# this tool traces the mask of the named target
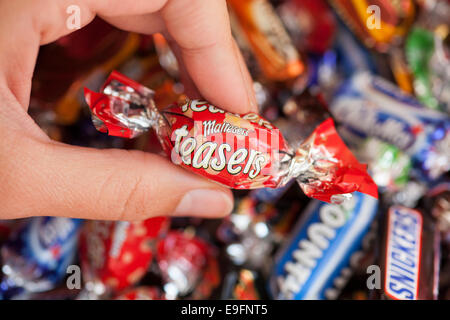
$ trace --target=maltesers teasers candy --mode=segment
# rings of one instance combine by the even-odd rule
[[[352,199],[340,205],[334,204],[328,204],[313,200],[300,218],[291,237],[277,254],[275,266],[269,284],[272,296],[277,299],[301,300],[322,299],[336,299],[339,292],[336,280],[341,274],[342,270],[350,265],[351,256],[361,249],[363,238],[368,230],[377,212],[378,202],[375,198],[356,192]]]
[[[328,119],[321,123],[310,136],[306,138],[295,151],[289,147],[276,127],[255,113],[241,115],[225,111],[214,106],[205,101],[189,100],[181,104],[174,104],[159,112],[152,98],[152,91],[114,71],[108,79],[98,94],[85,88],[85,97],[91,109],[93,121],[98,130],[114,136],[134,138],[153,127],[167,155],[175,163],[205,177],[235,189],[250,189],[266,187],[274,188],[283,186],[294,177],[307,195],[325,201],[341,201],[348,193],[359,191],[377,197],[376,186],[366,171],[366,167],[357,161],[337,134],[332,120]]]
[[[429,215],[425,214],[420,211],[396,205],[389,208],[384,217],[384,223],[380,225],[382,232],[379,254],[382,278],[381,289],[376,292],[376,296],[387,299],[402,300],[412,300],[437,299],[440,251],[439,246],[439,233],[436,225]]]

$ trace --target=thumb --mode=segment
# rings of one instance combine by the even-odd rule
[[[157,155],[138,151],[116,150],[98,150],[89,148],[75,147],[49,141],[39,142],[29,139],[20,148],[23,152],[13,157],[14,163],[8,166],[11,177],[8,189],[0,187],[0,199],[4,198],[6,204],[3,208],[18,216],[9,216],[5,218],[14,218],[39,215],[72,217],[77,218],[107,220],[139,220],[161,215],[185,216],[220,217],[230,213],[233,203],[230,190],[208,181],[172,164],[167,160]]]

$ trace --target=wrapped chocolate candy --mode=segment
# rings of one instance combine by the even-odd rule
[[[158,57],[160,65],[164,68],[170,76],[176,79],[180,78],[179,77],[179,68],[178,63],[174,54],[164,36],[158,33],[153,35],[153,40]]]
[[[265,285],[261,275],[257,272],[253,270],[247,269],[240,269],[238,270],[234,270],[229,272],[224,278],[221,296],[220,298],[223,300],[227,300],[231,299],[236,300],[255,300],[266,299],[266,294],[264,289]]]
[[[287,145],[285,140],[276,127],[255,113],[240,115],[222,110],[205,101],[193,100],[170,106],[161,111],[157,109],[152,98],[153,91],[114,71],[108,79],[98,94],[85,88],[85,97],[91,109],[94,124],[98,130],[113,136],[133,138],[152,128],[156,131],[164,150],[172,162],[226,186],[237,189],[252,189],[266,187],[276,188],[284,185],[295,177],[306,195],[328,202],[342,201],[351,192],[358,191],[377,197],[376,186],[366,171],[366,167],[358,162],[339,137],[330,118],[321,123],[295,150]]]
[[[62,125],[69,125],[74,123],[78,120],[83,103],[82,98],[82,88],[87,85],[101,83],[113,69],[118,67],[128,59],[137,51],[139,44],[139,35],[134,33],[128,33],[118,29],[98,17],[89,24],[76,32],[71,33],[50,44],[41,47],[37,61],[33,81],[30,103],[30,110],[37,109],[53,109],[54,123]]]
[[[345,77],[345,78],[349,77],[356,72],[368,71],[373,73],[377,73],[379,68],[371,51],[357,40],[346,26],[341,22],[339,20],[337,25],[338,29],[333,46],[333,50],[336,54],[337,58],[337,64],[338,76]]]
[[[429,215],[420,211],[396,205],[389,208],[385,214],[381,226],[381,232],[379,252],[379,260],[382,275],[381,290],[374,290],[374,298],[402,300],[430,300],[437,299],[439,278],[440,240],[439,233],[436,225]]]
[[[246,48],[251,54],[258,63],[258,67],[262,72],[264,78],[270,81],[290,81],[306,75],[306,65],[291,40],[275,10],[268,0],[229,0],[232,29],[238,40],[240,47],[244,42]]]
[[[209,297],[214,289],[220,284],[220,273],[215,248],[209,243],[196,236],[188,230],[185,232],[175,231],[171,231],[158,243],[156,259],[164,282],[164,288],[166,299],[175,299],[181,297],[188,297],[191,299],[204,299]]]
[[[159,236],[167,231],[169,220],[165,217],[158,217],[139,222],[113,221],[88,221],[83,230],[80,243],[80,256],[85,286],[78,299],[94,299],[106,297],[125,289],[137,283],[145,274],[153,258],[153,248]]]
[[[232,237],[236,237],[238,241],[233,241],[227,245],[225,251],[228,258],[236,265],[241,265],[250,266],[256,269],[259,268],[264,268],[267,261],[268,260],[273,249],[274,235],[271,234],[270,226],[264,221],[254,221],[255,219],[244,213],[240,213],[236,214],[232,214],[230,218],[224,221],[221,227],[219,236],[223,236],[224,230],[228,231]],[[244,201],[250,200],[245,197]],[[243,205],[241,201],[239,205]]]
[[[406,40],[406,55],[408,59],[409,66],[412,71],[414,78],[414,85],[415,93],[420,101],[426,106],[433,109],[441,109],[450,113],[450,39],[449,26],[444,24],[437,27],[434,32],[418,26],[413,29]]]
[[[427,188],[425,183],[414,179],[410,179],[406,184],[399,189],[395,190],[395,189],[388,190],[390,189],[385,190],[383,194],[383,199],[385,203],[401,205],[407,207],[412,208],[416,207],[421,198],[426,194]]]
[[[378,209],[378,201],[372,197],[357,193],[352,199],[340,205],[323,203],[312,200],[298,221],[291,235],[277,253],[275,259],[275,263],[269,281],[269,287],[271,296],[276,299],[301,300],[336,299],[341,289],[347,282],[352,273],[350,266],[363,246],[363,238],[368,231]]]
[[[350,258],[350,263],[348,267],[343,269],[342,270],[339,277],[335,279],[335,290],[331,290],[331,294],[340,292],[337,296],[337,300],[367,300],[369,297],[369,293],[367,290],[367,279],[368,275],[367,271],[370,266],[376,263],[377,256],[375,250],[374,250],[377,243],[378,231],[378,214],[373,220],[369,230],[365,235],[362,241],[361,249],[353,253]]]
[[[388,190],[398,190],[404,187],[409,180],[409,175],[411,167],[411,162],[410,157],[401,151],[396,147],[392,145],[375,138],[369,137],[356,152],[357,157],[368,163],[369,171],[375,182],[380,188],[384,188]]]
[[[385,52],[398,42],[405,34],[409,29],[415,17],[415,6],[413,0],[401,0],[397,1],[383,0],[354,0],[350,1],[346,0],[331,0],[329,1],[339,15],[358,37],[365,44],[369,47],[377,49],[378,51]]]
[[[329,0],[330,3],[344,22],[362,42],[369,48],[374,49],[379,53],[387,53],[387,55],[375,55],[374,57],[380,61],[377,65],[377,70],[388,77],[392,74],[400,88],[408,92],[412,92],[412,81],[410,71],[407,65],[403,47],[404,38],[413,23],[416,14],[415,4],[413,0],[400,0],[396,1],[386,0]],[[390,68],[386,68],[389,64]]]
[[[225,244],[224,250],[226,256],[234,265],[243,266],[252,270],[269,274],[271,266],[271,256],[274,250],[289,234],[302,210],[309,201],[292,182],[283,187],[275,189],[265,188],[252,190],[246,196],[238,198],[235,202],[235,207],[231,215],[224,218],[216,230],[216,238]]]
[[[427,201],[427,207],[431,212],[432,216],[436,219],[438,227],[441,232],[443,237],[443,241],[450,244],[450,181],[446,181],[439,183],[430,190],[427,194],[426,203]]]
[[[291,0],[289,1],[283,1],[276,9],[287,30],[291,36],[294,43],[298,49],[314,53],[321,54],[331,47],[336,27],[336,22],[333,13],[324,0],[317,0],[313,1],[307,0]]]
[[[60,284],[66,275],[67,267],[75,260],[79,231],[83,220],[58,217],[35,217],[21,222],[17,228],[12,231],[8,240],[1,248],[2,271],[4,276],[0,285],[0,300],[27,298],[34,292],[41,292],[53,289]]]
[[[336,94],[334,99],[330,106],[330,111],[337,120],[350,131],[357,136],[364,137],[374,137],[393,145],[411,157],[414,172],[422,179],[429,180],[434,180],[450,169],[450,150],[449,146],[450,134],[450,118],[446,114],[425,108],[412,96],[405,93],[398,88],[382,78],[366,73],[358,73],[344,83]]]

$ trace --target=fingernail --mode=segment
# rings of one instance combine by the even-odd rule
[[[233,200],[228,194],[221,191],[210,189],[200,189],[191,191],[184,195],[182,199],[173,213],[173,216],[191,216],[214,217],[222,217],[229,214],[233,207]]]

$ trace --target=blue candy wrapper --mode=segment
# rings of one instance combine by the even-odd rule
[[[377,212],[378,202],[375,198],[356,192],[352,198],[340,205],[326,203],[314,200],[309,205],[295,227],[291,237],[277,255],[275,266],[269,282],[269,290],[274,298],[279,299],[311,300],[316,299],[336,299],[335,281],[344,269],[349,266],[352,255],[361,249],[363,238],[367,232]]]
[[[353,133],[362,137],[376,137],[397,147],[411,156],[413,166],[418,177],[428,181],[436,179],[450,168],[450,118],[445,114],[425,108],[415,99],[384,79],[372,75],[368,73],[358,73],[342,85],[329,107],[335,119]]]
[[[9,299],[25,291],[34,292],[40,292],[49,290],[55,287],[66,275],[66,269],[74,260],[76,253],[79,231],[82,220],[76,219],[56,217],[38,217],[28,219],[21,224],[18,229],[13,231],[9,239],[1,249],[1,253],[3,264],[2,270],[4,274],[3,280],[0,284],[0,298],[5,299]]]

